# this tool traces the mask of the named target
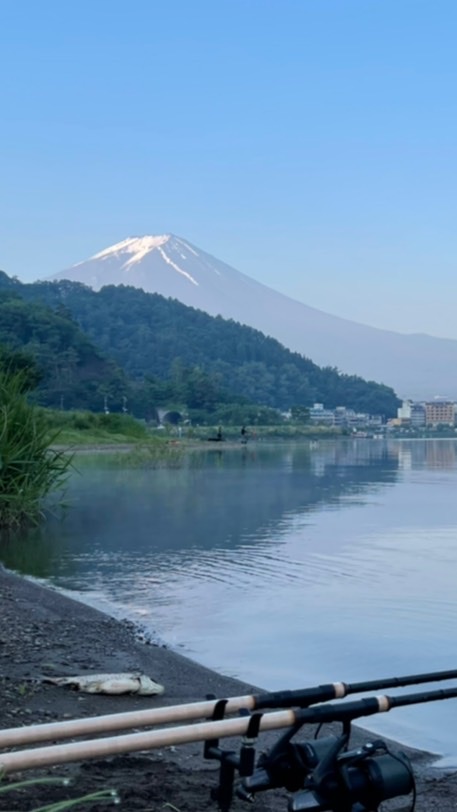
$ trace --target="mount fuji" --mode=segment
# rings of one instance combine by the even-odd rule
[[[393,386],[400,396],[423,399],[439,394],[457,398],[457,341],[418,334],[407,335],[371,327],[325,313],[284,295],[258,282],[205,252],[188,241],[172,234],[128,238],[53,276],[51,280],[70,280],[80,282],[96,290],[107,285],[128,285],[175,299],[215,316],[232,319],[255,328],[277,339],[287,347],[309,357],[317,364],[335,366],[345,373],[354,374]]]

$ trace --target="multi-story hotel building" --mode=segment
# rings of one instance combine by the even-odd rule
[[[425,403],[425,409],[426,425],[431,426],[441,424],[454,425],[455,421],[455,406],[454,402],[437,400],[435,401]]]

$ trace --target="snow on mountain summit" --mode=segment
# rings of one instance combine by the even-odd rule
[[[130,255],[130,258],[124,263],[124,267],[134,264],[140,261],[151,251],[167,243],[171,235],[161,235],[157,236],[147,235],[142,237],[134,237],[128,238],[93,255],[90,259],[93,260],[106,258],[113,255],[118,256],[124,254]]]
[[[160,277],[164,267],[168,269],[168,287],[172,287],[167,295],[174,295],[172,278],[173,272],[197,287],[199,283],[186,264],[191,258],[191,264],[195,264],[195,258],[199,257],[198,251],[180,238],[172,234],[163,234],[129,237],[98,252],[86,260],[76,263],[68,271],[52,276],[53,279],[67,278],[82,282],[96,289],[108,284],[127,284],[140,287],[149,292],[156,290],[156,278]]]

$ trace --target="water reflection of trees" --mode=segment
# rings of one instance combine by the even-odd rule
[[[447,469],[455,467],[457,443],[453,441],[348,441],[325,442],[311,448],[308,444],[265,446],[253,443],[244,448],[211,450],[190,456],[184,467],[177,470],[126,470],[111,467],[106,459],[79,461],[79,474],[72,477],[68,494],[70,506],[62,521],[52,517],[43,525],[19,536],[0,539],[0,559],[9,567],[41,577],[59,576],[66,577],[80,568],[89,569],[97,558],[97,567],[111,568],[115,555],[152,556],[180,550],[192,555],[192,550],[233,549],[257,544],[258,540],[286,533],[291,521],[321,509],[337,509],[345,499],[363,502],[367,494],[395,483],[399,470],[408,468]]]
[[[8,567],[46,578],[57,572],[64,577],[80,567],[88,568],[95,557],[109,567],[112,556],[128,549],[138,556],[170,551],[224,548],[231,549],[256,543],[258,539],[282,532],[291,518],[326,506],[336,508],[341,499],[394,483],[397,473],[399,456],[390,452],[386,444],[349,441],[341,443],[322,443],[316,449],[305,445],[282,445],[262,447],[260,443],[241,448],[212,451],[190,456],[185,466],[178,470],[125,470],[111,467],[101,457],[98,465],[80,459],[79,474],[72,478],[68,495],[70,507],[64,520],[51,519],[11,543],[0,544],[0,558]]]

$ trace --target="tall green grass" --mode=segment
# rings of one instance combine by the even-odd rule
[[[147,443],[138,444],[130,451],[111,455],[110,460],[111,464],[117,466],[124,468],[149,468],[153,469],[162,468],[180,468],[183,464],[185,456],[186,450],[182,444],[170,442],[165,439],[159,438],[150,438]]]
[[[7,370],[0,370],[0,527],[12,527],[28,521],[35,522],[42,516],[43,501],[47,495],[63,486],[72,459],[62,452],[49,447],[58,440],[58,433],[50,434],[47,422],[40,410],[29,403],[27,399],[27,376],[23,371],[11,372]]]
[[[91,804],[98,801],[110,803],[119,804],[120,800],[116,791],[108,789],[94,792],[74,799],[52,802],[43,806],[37,807],[31,812],[62,812],[71,809],[80,805]],[[66,787],[71,783],[69,779],[51,778],[40,778],[42,779],[21,780],[21,781],[0,786],[0,794],[10,793],[23,790],[29,787],[44,785],[54,785]],[[0,770],[0,782],[3,777]]]

